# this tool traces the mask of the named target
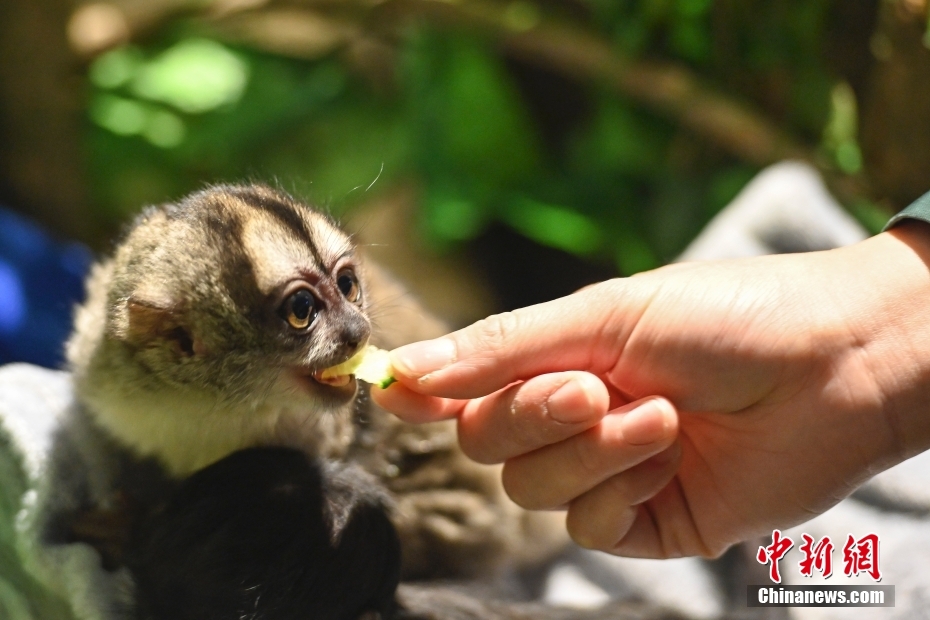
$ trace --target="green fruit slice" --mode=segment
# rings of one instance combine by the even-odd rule
[[[384,389],[396,381],[390,359],[388,351],[369,345],[348,360],[342,363],[324,370],[320,376],[325,379],[332,377],[354,374],[360,380],[376,385]]]

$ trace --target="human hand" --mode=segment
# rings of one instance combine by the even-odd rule
[[[715,556],[739,540],[805,521],[832,506],[872,474],[930,446],[930,421],[922,414],[930,389],[930,322],[921,320],[930,295],[930,243],[920,226],[906,225],[852,247],[827,252],[676,265],[631,278],[603,283],[562,299],[493,317],[437,340],[402,347],[392,354],[400,384],[372,392],[381,405],[414,423],[457,416],[460,442],[466,454],[481,462],[504,462],[504,487],[517,504],[536,509],[568,507],[567,526],[574,539],[584,546],[636,557]]]

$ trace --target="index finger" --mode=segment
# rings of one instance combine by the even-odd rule
[[[418,393],[457,399],[473,399],[490,394],[514,382],[542,374],[570,370],[579,370],[602,374],[612,367],[626,339],[640,316],[626,303],[626,313],[620,308],[627,289],[626,280],[611,280],[553,301],[492,316],[441,338],[400,347],[390,354],[397,380],[410,390]]]
[[[412,391],[402,384],[396,383],[385,389],[373,385],[370,394],[377,404],[406,421],[412,423],[419,423],[432,422],[457,417],[469,401],[449,399],[422,394]]]

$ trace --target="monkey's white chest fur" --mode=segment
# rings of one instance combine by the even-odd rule
[[[352,439],[351,404],[336,410],[316,406],[312,403],[267,401],[220,404],[212,396],[189,390],[139,394],[126,393],[117,386],[110,386],[84,395],[97,422],[140,456],[157,458],[174,476],[185,476],[214,462],[241,448],[253,446],[286,446],[329,458],[342,457]]]

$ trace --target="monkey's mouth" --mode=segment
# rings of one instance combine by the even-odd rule
[[[321,384],[340,388],[348,385],[353,382],[354,376],[349,374],[324,377],[325,369],[313,372],[311,376],[313,380]]]
[[[342,401],[354,397],[357,387],[357,383],[354,375],[339,375],[325,378],[321,377],[322,370],[313,370],[305,368],[296,368],[292,373],[305,390],[311,393]]]

